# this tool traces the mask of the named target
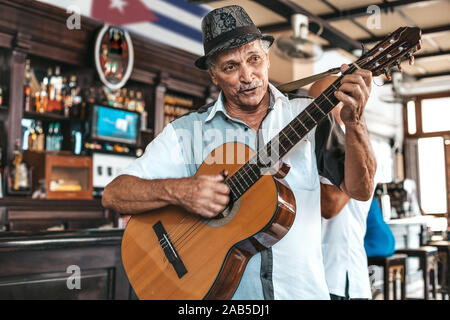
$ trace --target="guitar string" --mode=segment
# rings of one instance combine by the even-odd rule
[[[205,225],[200,219],[193,224],[188,227],[178,238],[174,238],[172,244],[180,249],[195,235],[196,231],[200,231]],[[278,141],[280,145],[285,145],[286,140],[287,142],[288,140],[291,146],[287,148],[289,149],[293,146],[290,138],[294,138],[299,136],[294,127],[290,123],[285,129],[291,131],[291,132],[284,133],[283,129],[280,133],[283,133],[283,135],[278,135]],[[333,91],[337,88],[333,85],[330,85],[324,92],[324,97],[320,96],[309,105],[317,104],[322,105],[326,101],[334,107],[336,103],[332,103],[325,95],[332,93],[326,91],[330,90]],[[243,179],[244,174],[249,175],[249,169],[245,168],[245,163],[242,167],[237,170]],[[317,123],[315,119],[311,118],[311,114],[306,112],[308,115],[315,123],[308,131],[313,129],[316,124]],[[315,110],[310,110],[312,114],[317,115],[318,111],[317,109],[313,109]],[[307,123],[307,119],[303,119],[303,121],[299,120],[301,124]],[[242,187],[244,193],[247,190],[238,182],[241,187]],[[244,172],[240,174],[240,169],[243,168]],[[319,108],[320,112],[324,113],[317,105],[316,108]],[[253,184],[246,183],[246,185],[251,186]],[[167,243],[163,248],[167,247],[169,244]],[[299,116],[304,115],[302,112]],[[287,154],[286,150],[282,150]],[[241,193],[238,187],[237,190]],[[277,152],[277,159],[279,156]],[[236,187],[235,183],[232,184]],[[179,222],[181,223],[184,219]],[[304,109],[307,110],[308,107]],[[200,225],[202,227],[199,229]]]
[[[341,76],[332,84],[318,97],[306,108],[304,109],[309,118],[309,119],[313,120],[314,124],[308,131],[312,130],[317,123],[317,120],[312,117],[310,113],[307,112],[307,108],[312,104],[316,105],[316,109],[310,110],[313,114],[317,114],[319,109],[321,113],[324,113],[322,109],[318,106],[316,104],[322,105],[326,100],[333,107],[325,113],[328,114],[339,102],[334,103],[326,96],[329,95],[333,92],[326,92],[329,90],[333,91],[338,90],[334,84],[339,81],[340,81],[343,76]],[[175,246],[176,244],[180,249],[191,239],[195,236],[196,230],[199,231],[209,222],[203,223],[203,220],[198,220],[176,239],[171,243]],[[288,132],[284,133],[284,129],[279,132],[284,134],[284,139],[282,135],[277,135],[278,141],[281,145],[288,140],[291,145],[288,150],[284,150],[285,154],[294,146],[290,138],[295,138],[295,136],[300,137],[290,122],[286,128],[285,126],[286,131],[291,131],[290,133]],[[243,179],[243,174],[250,175],[248,170],[252,170],[252,168],[248,169],[245,166],[248,162],[237,170]],[[344,74],[349,74],[360,68],[356,62],[353,62],[350,67]],[[303,112],[294,119],[298,119],[303,126],[307,121],[307,119],[300,120],[301,115],[305,116]],[[247,186],[251,187],[255,182],[250,184],[246,183]],[[243,187],[243,191],[245,194],[246,189]],[[240,173],[241,169],[243,169],[244,173]],[[238,185],[242,187],[242,183]],[[236,188],[240,194],[240,190]],[[235,183],[232,184],[236,187]],[[276,157],[279,157],[278,153]],[[168,244],[164,247],[166,247],[170,244]],[[181,223],[184,219],[179,222]],[[230,178],[234,176],[233,174]]]
[[[201,219],[199,221],[197,221],[192,225],[188,227],[184,233],[182,233],[180,237],[176,238],[172,241],[172,244],[177,247],[179,251],[190,239],[192,239],[196,232],[196,231],[200,231],[207,223],[202,223]],[[279,136],[279,141],[282,145],[284,142],[282,141],[289,141],[291,145],[293,143],[292,142],[290,138],[293,138],[295,134],[298,138],[298,134],[292,126],[291,125],[287,128],[291,130],[292,130],[294,134],[290,133],[286,134],[284,134],[284,139],[282,135]],[[317,97],[319,98],[315,100],[320,105],[327,100],[331,103],[326,97]],[[317,123],[315,119],[311,117],[311,114],[307,113],[310,118],[315,122],[311,129],[308,130],[311,130],[316,124]],[[323,92],[325,92],[329,89],[333,90],[334,89],[335,89],[334,85],[332,85]],[[248,171],[244,167],[244,173],[248,175]],[[300,123],[306,123],[307,119],[303,119],[304,121],[300,121]],[[246,183],[247,186],[251,186],[253,184]],[[314,110],[310,112],[314,114]],[[242,178],[243,178],[243,174],[240,174]],[[238,185],[242,186],[242,183]],[[316,109],[316,114],[318,113]],[[199,229],[200,225],[202,227]]]

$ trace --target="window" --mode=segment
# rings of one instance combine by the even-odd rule
[[[422,124],[422,129],[424,133],[446,131],[450,130],[450,97],[446,97],[442,98],[428,99],[423,99],[421,102]]]
[[[446,174],[444,148],[444,141],[443,137],[432,137],[430,138],[420,138],[418,141],[418,145],[420,190],[421,206],[425,213],[447,213],[446,184]]]

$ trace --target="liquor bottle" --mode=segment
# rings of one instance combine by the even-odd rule
[[[63,79],[61,75],[60,74],[60,67],[56,65],[55,70],[55,76],[53,77],[55,93],[55,97],[54,110],[56,113],[61,114],[63,109],[62,100],[62,95]]]
[[[54,130],[53,143],[54,151],[59,151],[61,150],[62,142],[62,138],[63,138],[60,131],[60,125],[59,123],[55,123]]]
[[[128,101],[127,89],[126,88],[122,88],[120,95],[120,100],[119,107],[122,108],[127,109]]]
[[[69,117],[70,113],[71,102],[70,97],[70,91],[69,86],[67,82],[67,78],[63,76],[61,89],[62,103],[63,113],[64,117]]]
[[[47,151],[52,151],[53,149],[53,130],[54,124],[50,122],[48,132],[46,136],[46,145],[45,147]]]
[[[46,112],[53,112],[54,108],[54,102],[56,99],[55,89],[54,84],[54,78],[52,74],[52,69],[48,68],[47,72],[47,76],[48,77],[44,78],[44,83],[47,78],[46,84],[47,92],[47,105],[45,113]]]
[[[129,93],[129,95],[127,103],[127,109],[133,111],[137,110],[136,109],[136,101],[135,97],[134,90],[130,90]]]
[[[30,132],[28,136],[28,140],[27,144],[28,150],[33,150],[35,149],[37,136],[35,130],[35,128],[34,123],[30,126],[29,130]]]
[[[0,85],[0,106],[4,105],[3,104],[3,89]]]
[[[31,81],[31,77],[30,60],[26,60],[25,72],[25,76],[24,95],[24,111],[28,112],[32,111],[32,100],[30,83]]]
[[[137,91],[136,96],[136,111],[143,113],[145,109],[145,102],[143,98],[142,93],[141,91]]]
[[[35,132],[36,130],[36,148],[34,148],[38,151],[42,151],[44,150],[45,140],[45,135],[43,131],[42,124],[42,123],[39,119],[37,122]]]
[[[47,78],[44,78],[44,80],[41,84],[41,90],[39,96],[39,108],[38,112],[43,113],[47,112],[48,102],[47,88],[48,80]]]
[[[29,171],[28,166],[24,163],[19,141],[16,142],[14,149],[14,160],[4,169],[8,172],[7,187],[7,191],[13,194],[19,191],[31,191],[31,184],[29,180]]]

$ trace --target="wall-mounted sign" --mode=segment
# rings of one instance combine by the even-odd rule
[[[97,37],[95,45],[95,62],[97,71],[102,82],[109,88],[113,90],[118,89],[125,85],[131,74],[133,68],[134,58],[134,53],[131,39],[128,32],[120,28],[107,25],[105,25],[100,31]]]

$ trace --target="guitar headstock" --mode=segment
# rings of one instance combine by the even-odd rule
[[[377,76],[384,73],[390,81],[390,70],[396,66],[400,72],[401,70],[400,63],[405,60],[410,60],[411,65],[414,61],[413,54],[421,48],[421,30],[416,27],[400,27],[360,58],[355,63],[360,67],[371,71],[373,76]]]

